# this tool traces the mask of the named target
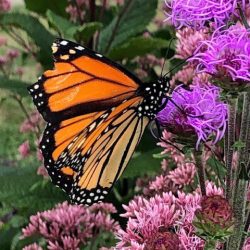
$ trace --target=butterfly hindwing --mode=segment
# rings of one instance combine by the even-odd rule
[[[101,201],[110,190],[125,168],[135,149],[149,120],[144,117],[139,118],[137,114],[137,107],[141,98],[135,97],[124,102],[115,108],[112,108],[104,112],[100,112],[81,116],[63,122],[53,131],[48,128],[45,130],[45,134],[41,143],[41,148],[45,157],[51,162],[46,166],[53,182],[67,192],[74,203],[85,203],[89,205],[94,202]],[[48,141],[53,143],[49,145]]]

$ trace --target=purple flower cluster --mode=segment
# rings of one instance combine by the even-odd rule
[[[196,134],[198,139],[197,138],[196,148],[201,141],[207,141],[210,136],[215,135],[214,143],[218,142],[223,136],[225,131],[227,119],[227,106],[219,100],[219,90],[216,86],[202,87],[198,86],[191,86],[191,90],[185,90],[182,86],[178,86],[174,91],[172,97],[172,101],[170,100],[164,109],[158,113],[157,118],[161,125],[167,128],[171,132],[178,135],[190,136],[190,134]]]
[[[236,13],[237,2],[245,5],[245,0],[184,0],[173,0],[171,1],[165,0],[168,9],[170,9],[170,12],[166,12],[167,18],[166,20],[170,20],[175,27],[180,28],[184,26],[192,27],[196,29],[200,29],[207,26],[208,22],[214,22],[215,26],[218,27],[226,23],[234,13],[235,15]]]
[[[48,250],[74,250],[79,249],[79,247],[86,244],[92,237],[96,237],[99,232],[103,230],[104,231],[114,232],[119,230],[119,224],[112,219],[111,219],[109,214],[116,212],[116,211],[113,205],[104,203],[95,205],[89,208],[86,208],[82,206],[70,205],[66,202],[57,205],[53,210],[38,213],[34,216],[31,216],[29,225],[23,229],[23,238],[29,237],[34,235],[43,237],[46,241]]]
[[[218,28],[213,34],[211,39],[203,41],[191,61],[198,61],[198,67],[197,65],[198,72],[205,72],[211,74],[217,78],[224,79],[223,81],[232,82],[242,81],[250,83],[250,40],[249,31],[246,30],[246,28],[239,24],[236,24],[228,29]]]

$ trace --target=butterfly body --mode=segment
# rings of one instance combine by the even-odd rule
[[[135,76],[118,64],[101,55],[73,42],[58,38],[52,46],[53,55],[56,69],[47,71],[39,78],[38,82],[32,85],[29,90],[34,102],[47,124],[40,147],[44,157],[44,163],[53,183],[68,193],[73,203],[89,205],[93,203],[102,201],[124,170],[142,136],[144,130],[148,124],[162,108],[163,100],[169,90],[169,79],[164,77],[153,83],[143,83]]]

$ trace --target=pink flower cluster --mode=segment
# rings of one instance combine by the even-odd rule
[[[90,239],[97,236],[100,231],[107,231],[112,233],[116,232],[120,229],[119,224],[110,217],[110,213],[115,213],[116,209],[110,204],[103,203],[94,205],[88,208],[82,206],[70,205],[66,202],[57,205],[54,209],[38,213],[34,216],[30,216],[30,222],[27,227],[22,230],[22,238],[26,238],[34,235],[39,236],[45,239],[48,250],[76,250],[80,248],[80,246],[86,245]],[[39,247],[35,245],[31,246],[27,246],[27,250],[35,249]]]
[[[122,216],[128,219],[126,230],[119,230],[117,234],[119,241],[115,249],[132,249],[137,250],[162,249],[185,250],[185,249],[202,250],[204,246],[204,241],[195,235],[195,230],[192,224],[196,211],[201,208],[201,195],[198,191],[191,194],[186,194],[183,192],[178,191],[176,196],[171,193],[173,192],[164,192],[160,195],[156,195],[148,199],[141,197],[136,197],[134,200],[130,201],[128,205],[124,205],[125,212]],[[221,195],[221,190],[208,183],[206,188],[208,194],[215,195]],[[166,248],[166,246],[171,246],[170,248]]]
[[[9,0],[0,0],[0,13],[7,12],[11,9],[11,4]]]

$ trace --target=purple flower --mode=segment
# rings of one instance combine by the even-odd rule
[[[98,233],[104,230],[111,232],[118,231],[119,227],[118,223],[111,219],[109,213],[117,211],[112,205],[104,203],[99,204],[92,208],[91,207],[87,208],[82,206],[70,205],[66,202],[57,205],[54,209],[48,211],[40,212],[35,215],[30,217],[30,222],[27,227],[22,230],[23,238],[29,237],[34,235],[43,237],[47,244],[48,249],[53,250],[75,250],[86,244],[92,237],[96,237]]]
[[[196,85],[198,86],[191,86],[191,90],[187,90],[179,86],[173,91],[172,101],[169,101],[165,108],[157,114],[157,118],[161,125],[167,128],[171,132],[178,135],[182,135],[190,137],[192,134],[197,136],[196,148],[201,141],[206,141],[213,135],[215,135],[214,142],[215,143],[223,137],[225,131],[227,118],[227,105],[223,103],[219,100],[219,88],[212,86],[203,87]]]
[[[226,30],[221,29],[217,29],[213,34],[211,39],[202,42],[195,55],[191,60],[193,61],[197,60],[198,64],[197,68],[198,72],[205,72],[210,74],[218,78],[224,82],[237,82],[237,81],[250,83],[250,40],[249,31],[246,30],[246,28],[239,24],[235,25]]]
[[[218,27],[224,24],[229,20],[230,16],[236,12],[237,2],[244,4],[246,0],[185,0],[174,0],[170,1],[165,0],[166,6],[170,9],[170,13],[166,12],[167,18],[166,20],[170,20],[175,27],[180,28],[184,26],[192,27],[198,29],[205,27],[209,20],[215,23],[216,27]]]

